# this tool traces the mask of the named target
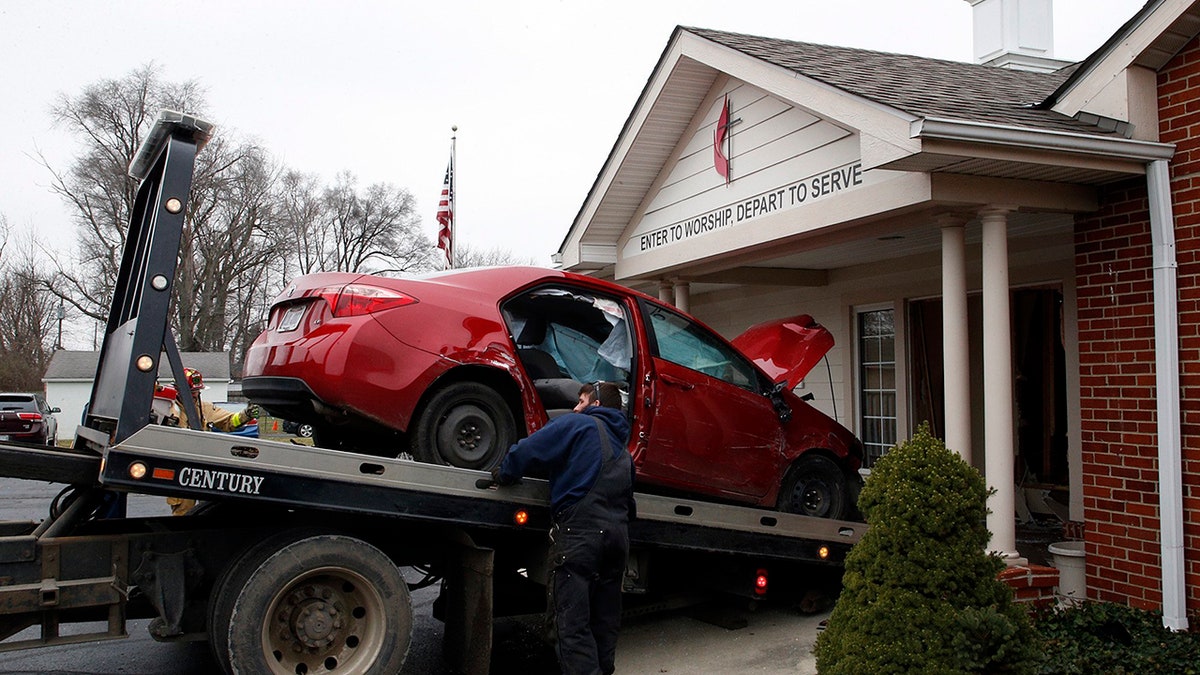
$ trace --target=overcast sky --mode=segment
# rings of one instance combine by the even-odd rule
[[[803,41],[966,61],[972,61],[971,8],[966,0],[655,0],[402,2],[397,0],[261,1],[0,0],[0,211],[16,230],[35,229],[43,239],[59,244],[73,239],[68,209],[48,191],[49,175],[35,157],[41,151],[55,167],[66,167],[76,152],[65,129],[52,127],[47,110],[58,94],[76,95],[88,83],[121,76],[153,60],[168,81],[198,80],[206,89],[211,121],[223,132],[258,141],[290,168],[317,173],[329,182],[337,171],[352,170],[363,185],[384,180],[413,192],[429,238],[434,238],[436,203],[449,153],[451,125],[458,125],[458,240],[478,249],[500,247],[549,265],[676,24]],[[1056,0],[1054,10],[1055,57],[1083,60],[1139,9],[1143,0]]]

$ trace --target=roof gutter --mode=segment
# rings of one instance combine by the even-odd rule
[[[1154,161],[1170,159],[1174,154],[1175,146],[1170,144],[1120,138],[1111,138],[1079,133],[1030,129],[1022,127],[926,117],[916,120],[909,125],[912,138],[944,140],[1016,147],[1024,149],[1038,149],[1099,156],[1148,163]]]

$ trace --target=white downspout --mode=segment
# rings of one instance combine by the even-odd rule
[[[1177,285],[1174,227],[1167,160],[1158,159],[1147,163],[1147,181],[1152,248],[1156,367],[1156,386],[1162,573],[1163,627],[1177,631],[1187,631],[1183,519],[1180,404],[1179,393]]]

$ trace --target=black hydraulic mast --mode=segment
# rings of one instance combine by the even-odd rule
[[[161,355],[167,353],[179,389],[186,392],[178,350],[169,328],[169,309],[196,155],[211,136],[214,125],[189,115],[163,110],[130,166],[129,174],[141,182],[129,224],[123,256],[116,283],[88,409],[76,440],[76,448],[89,441],[100,446],[121,442],[148,423]],[[199,420],[195,410],[187,410],[189,420]],[[184,404],[192,408],[191,398],[183,396]]]

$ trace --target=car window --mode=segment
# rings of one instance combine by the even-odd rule
[[[37,402],[33,396],[26,394],[0,394],[0,410],[33,411],[40,411]]]
[[[632,362],[632,344],[624,305],[614,300],[571,289],[551,287],[538,289],[505,303],[504,316],[518,348],[518,355],[525,360],[530,351],[543,352],[553,359],[559,371],[556,375],[582,382],[608,381],[627,382]]]
[[[758,391],[758,375],[752,364],[744,357],[703,327],[683,316],[656,306],[647,306],[651,333],[651,343],[660,358],[690,369],[752,391]]]

